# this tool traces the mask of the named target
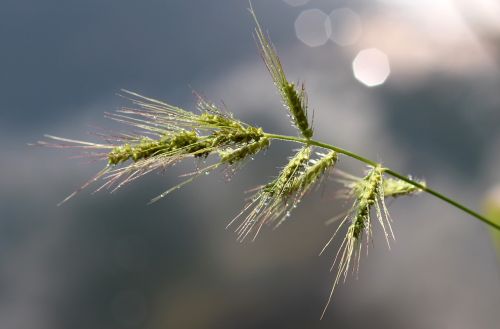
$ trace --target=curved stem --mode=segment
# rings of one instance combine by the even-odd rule
[[[404,181],[437,198],[459,209],[492,227],[500,231],[500,225],[472,210],[466,207],[460,203],[434,190],[415,181],[408,177],[388,168],[384,168],[385,173]],[[303,144],[316,146],[332,150],[350,157],[372,166],[376,166],[381,164],[339,147],[333,145],[310,139],[306,139],[298,137],[275,134],[270,134],[266,133],[265,136],[271,139],[290,141]]]

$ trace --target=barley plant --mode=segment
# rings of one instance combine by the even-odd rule
[[[395,236],[392,227],[392,221],[386,205],[386,199],[413,195],[423,192],[430,194],[480,220],[498,230],[499,225],[457,202],[428,187],[424,181],[405,176],[375,162],[345,149],[313,139],[314,132],[312,116],[308,109],[307,93],[303,84],[290,82],[287,78],[275,48],[261,27],[253,10],[250,5],[250,12],[256,24],[254,35],[263,59],[289,118],[297,130],[298,136],[288,136],[265,132],[262,128],[240,121],[227,111],[197,94],[197,111],[193,112],[125,90],[120,94],[132,104],[106,116],[114,120],[133,127],[135,132],[104,136],[102,144],[45,135],[46,139],[36,144],[50,147],[79,149],[88,156],[108,162],[104,168],[61,202],[65,202],[81,190],[96,182],[100,182],[96,190],[114,190],[151,172],[161,171],[184,160],[213,158],[214,162],[197,161],[198,169],[185,175],[184,181],[153,198],[150,202],[155,202],[200,176],[221,168],[225,173],[232,174],[254,155],[271,147],[271,142],[284,141],[295,143],[299,147],[286,161],[274,178],[253,190],[253,194],[237,215],[229,222],[228,227],[234,230],[238,241],[254,240],[263,227],[278,227],[286,221],[305,195],[313,190],[332,174],[344,187],[339,197],[351,200],[352,205],[346,213],[328,220],[340,223],[320,253],[324,252],[337,234],[345,234],[331,266],[336,272],[330,294],[323,311],[322,317],[331,301],[335,287],[352,273],[358,272],[362,254],[367,252],[372,239],[373,223],[378,223],[384,233],[388,248]],[[333,171],[341,157],[350,157],[367,165],[366,172],[360,177],[338,170]]]

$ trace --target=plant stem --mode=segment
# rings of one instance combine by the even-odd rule
[[[456,201],[434,190],[415,181],[408,177],[388,168],[384,168],[385,173],[404,181],[416,187],[425,192],[434,196],[466,213],[492,227],[500,231],[500,225],[487,218]],[[355,153],[333,145],[310,139],[307,139],[298,137],[266,133],[265,136],[271,139],[281,140],[294,142],[308,145],[312,145],[335,151],[360,161],[374,167],[380,165],[380,164],[372,160],[366,158]]]

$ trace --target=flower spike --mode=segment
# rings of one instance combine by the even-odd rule
[[[372,235],[372,218],[371,211],[375,207],[375,216],[382,228],[386,237],[387,244],[390,248],[389,236],[394,239],[391,226],[391,220],[384,202],[383,175],[384,169],[380,166],[375,166],[370,169],[365,177],[356,182],[351,193],[356,199],[348,213],[344,218],[330,240],[326,244],[320,254],[324,252],[340,229],[348,222],[347,232],[335,257],[331,269],[337,268],[337,273],[327,302],[322,313],[321,317],[323,317],[327,308],[331,301],[335,287],[338,285],[343,276],[344,283],[350,271],[359,271],[359,267],[361,255],[364,240],[368,251],[368,243]]]
[[[68,197],[63,202],[68,200],[81,190],[97,180],[105,181],[97,190],[106,189],[113,191],[138,178],[153,171],[160,171],[178,162],[188,158],[205,158],[213,154],[220,161],[202,170],[204,172],[216,169],[220,166],[235,167],[239,165],[248,157],[268,147],[270,142],[261,129],[242,122],[236,119],[229,113],[221,110],[215,105],[198,96],[198,114],[128,91],[123,90],[124,96],[134,104],[133,108],[126,107],[106,116],[112,119],[140,130],[132,134],[124,133],[117,136],[104,136],[105,144],[93,143],[45,135],[51,141],[39,141],[38,145],[62,148],[71,148],[78,149],[99,160],[107,160],[107,166],[89,181]],[[192,177],[160,195],[153,202],[199,176],[199,170]]]
[[[244,214],[247,214],[245,218],[237,228],[238,240],[242,241],[252,232],[254,232],[253,239],[255,239],[263,225],[273,223],[275,228],[282,224],[291,214],[291,211],[298,205],[305,194],[322,181],[327,171],[332,169],[338,160],[338,156],[336,152],[332,151],[326,154],[319,154],[319,159],[311,159],[311,147],[307,146],[298,151],[289,161],[287,165],[282,169],[277,178],[265,185],[261,186],[241,212],[234,218],[228,226],[232,224],[235,220]]]
[[[283,104],[290,114],[293,123],[298,129],[303,137],[310,139],[313,135],[313,130],[311,125],[308,120],[307,99],[304,84],[297,86],[293,83],[288,82],[275,48],[263,32],[255,13],[250,2],[250,12],[256,24],[255,34],[261,54],[265,64],[282,99]]]

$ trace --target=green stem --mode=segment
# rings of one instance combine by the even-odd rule
[[[432,195],[470,215],[496,229],[500,231],[500,225],[492,221],[478,213],[468,208],[456,201],[434,190],[415,181],[410,178],[388,168],[384,168],[385,173],[404,181],[414,186],[427,193]],[[381,164],[339,147],[333,145],[310,139],[306,139],[298,137],[266,133],[265,136],[271,139],[290,141],[303,144],[316,146],[332,150],[350,157],[372,166],[377,166]]]

